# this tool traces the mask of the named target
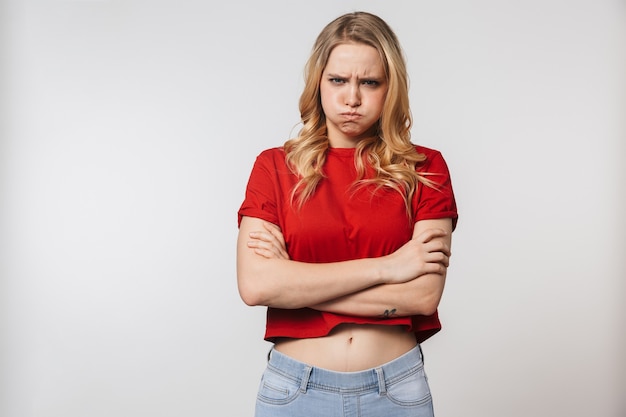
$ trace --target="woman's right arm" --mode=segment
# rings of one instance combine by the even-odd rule
[[[419,239],[413,239],[391,255],[378,258],[370,258],[331,263],[307,263],[294,261],[280,256],[267,257],[260,255],[255,247],[259,241],[250,237],[250,233],[266,230],[261,219],[243,216],[240,224],[237,245],[237,276],[239,292],[244,302],[249,305],[261,305],[289,309],[295,309],[319,304],[381,284],[404,283],[424,274],[439,272],[447,261],[448,254],[439,240],[433,238],[446,233],[441,230],[431,229]]]

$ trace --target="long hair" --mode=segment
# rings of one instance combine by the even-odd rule
[[[358,177],[354,185],[363,186],[373,184],[378,188],[387,187],[399,192],[403,197],[408,215],[411,216],[411,199],[419,183],[431,183],[428,179],[416,172],[416,166],[425,160],[425,156],[417,152],[410,139],[411,118],[408,93],[408,77],[405,59],[397,37],[387,23],[377,16],[366,12],[354,12],[340,16],[328,24],[321,32],[317,38],[305,67],[305,86],[299,100],[302,126],[297,137],[286,141],[284,145],[288,165],[300,179],[292,191],[292,201],[300,207],[311,197],[320,181],[324,178],[323,167],[329,146],[325,115],[322,108],[320,94],[321,77],[333,49],[340,44],[357,43],[373,47],[378,51],[384,67],[388,88],[382,112],[376,127],[377,136],[361,140],[356,145],[355,161]],[[373,178],[365,178],[366,164],[373,168],[375,174]]]

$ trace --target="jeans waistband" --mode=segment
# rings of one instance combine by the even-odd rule
[[[346,393],[378,390],[382,395],[386,390],[386,386],[406,376],[423,368],[421,349],[418,344],[408,352],[389,362],[367,370],[352,372],[340,372],[312,366],[294,359],[273,349],[271,350],[268,365],[269,369],[291,379],[300,386],[300,390],[315,389]]]

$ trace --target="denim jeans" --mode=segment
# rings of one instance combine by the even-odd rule
[[[355,372],[337,372],[311,366],[293,359],[275,350],[271,350],[268,365],[262,376],[256,403],[256,417],[428,417],[434,416],[430,391],[424,370],[421,349],[417,346],[410,351],[392,361],[372,369]]]

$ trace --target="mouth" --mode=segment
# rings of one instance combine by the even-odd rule
[[[359,113],[355,112],[343,112],[345,113],[341,113],[341,116],[350,120],[358,119],[359,118],[363,116]]]

